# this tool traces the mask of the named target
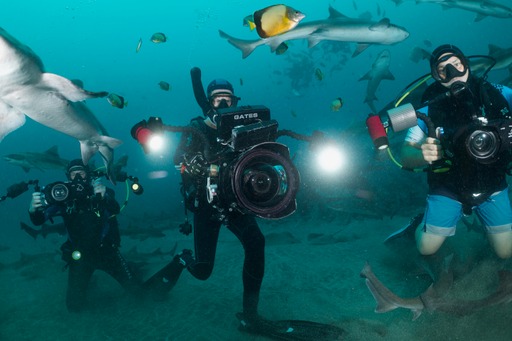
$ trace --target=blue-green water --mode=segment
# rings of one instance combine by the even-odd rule
[[[183,218],[178,187],[179,175],[172,165],[173,147],[179,136],[169,134],[169,149],[160,156],[146,156],[130,135],[130,128],[137,122],[150,116],[160,116],[166,124],[183,125],[200,113],[191,89],[190,69],[196,65],[202,69],[204,84],[215,78],[225,78],[232,82],[243,105],[260,104],[269,107],[282,128],[306,134],[320,130],[341,141],[351,158],[345,173],[329,179],[315,172],[315,162],[305,144],[283,139],[289,145],[304,179],[302,186],[344,201],[347,212],[322,214],[313,207],[305,225],[315,226],[315,231],[305,228],[296,233],[304,238],[311,232],[325,233],[336,230],[335,226],[351,223],[350,211],[364,221],[373,219],[356,212],[359,201],[350,196],[356,186],[350,187],[344,178],[360,180],[383,203],[370,207],[380,209],[375,215],[390,217],[403,210],[404,222],[413,212],[422,210],[424,189],[423,177],[404,173],[393,167],[390,161],[374,160],[371,141],[364,128],[364,121],[370,111],[365,102],[366,82],[358,81],[370,68],[377,54],[385,48],[391,51],[390,69],[396,80],[383,80],[377,92],[376,108],[381,108],[411,81],[427,72],[427,62],[416,63],[410,60],[410,51],[417,46],[429,49],[447,42],[455,44],[468,54],[487,54],[489,43],[509,49],[512,19],[487,18],[474,23],[475,14],[458,9],[444,10],[437,4],[408,1],[398,7],[391,1],[295,1],[286,3],[306,13],[305,21],[327,18],[329,4],[348,16],[356,17],[368,11],[375,21],[384,16],[407,29],[410,35],[405,41],[391,46],[372,46],[355,58],[350,58],[356,44],[329,45],[326,41],[311,49],[302,41],[293,41],[286,53],[280,56],[271,54],[267,46],[259,47],[245,60],[239,51],[218,35],[219,29],[239,38],[256,39],[256,33],[241,25],[246,14],[274,3],[270,2],[233,0],[217,1],[43,1],[3,1],[0,12],[0,26],[23,43],[31,47],[42,60],[47,71],[72,79],[82,79],[86,90],[112,92],[123,96],[129,104],[123,109],[114,108],[104,99],[87,100],[87,104],[113,137],[125,141],[114,153],[129,156],[127,172],[138,177],[145,188],[144,196],[132,197],[123,215],[155,217],[165,213],[177,223]],[[0,310],[0,317],[16,316],[16,321],[0,322],[0,338],[7,340],[59,339],[59,333],[66,327],[54,327],[64,320],[79,331],[78,339],[145,339],[161,339],[192,340],[194,334],[176,329],[159,333],[149,325],[130,328],[130,322],[123,324],[122,307],[96,307],[93,314],[86,313],[85,323],[79,326],[78,317],[71,322],[64,307],[65,275],[59,272],[61,264],[59,257],[49,257],[48,262],[41,265],[50,269],[34,282],[24,282],[13,296],[20,299],[20,304],[6,299]],[[0,202],[1,238],[0,264],[11,264],[20,257],[20,252],[33,254],[55,251],[62,241],[58,239],[34,242],[18,228],[20,221],[28,221],[26,210],[30,200],[30,191],[16,198]],[[78,141],[27,119],[24,126],[8,135],[0,144],[0,155],[28,151],[41,152],[57,144],[61,157],[71,159],[79,156]],[[208,310],[222,309],[230,319],[240,306],[241,288],[238,269],[229,274],[237,284],[222,290],[216,287],[216,281],[225,281],[223,264],[218,262],[215,276],[208,281],[219,292],[231,291],[231,302],[210,300],[216,307],[202,307],[198,300],[177,299],[176,304],[196,304],[190,311],[206,313],[193,319],[208,321]],[[63,179],[61,172],[32,170],[28,173],[1,160],[0,165],[0,196],[10,184],[33,179],[46,183]],[[173,320],[172,309],[144,304],[143,308],[149,322],[160,330]],[[148,251],[160,245],[169,250],[177,237],[183,247],[192,241],[176,233],[164,240],[126,241]],[[25,277],[11,276],[20,272],[0,269],[5,295],[18,287]],[[236,323],[229,319],[211,336],[215,339],[237,339]],[[298,200],[299,212],[284,221],[290,228],[306,219],[302,207],[309,207],[311,199],[302,193]],[[347,249],[357,252],[353,246],[330,248],[332,263],[328,263],[334,274],[339,260],[348,259]],[[359,318],[344,310],[337,317],[334,307],[328,307],[328,315],[317,317],[338,323]],[[354,307],[354,311],[364,311],[364,319],[385,319],[380,315],[373,315],[373,303],[370,296],[364,306]],[[372,244],[380,241],[361,234],[357,246],[372,250]],[[156,32],[166,33],[168,41],[162,44],[151,43],[150,36]],[[498,82],[507,77],[507,69],[489,73],[489,80]],[[337,97],[343,98],[344,105],[339,112],[332,112],[329,105]],[[287,245],[280,245],[276,253],[284,257],[295,257]],[[14,335],[12,323],[29,330],[20,337]],[[205,290],[189,277],[183,280],[195,290]],[[168,92],[160,90],[159,81],[167,81],[173,88]],[[149,174],[162,170],[168,172],[166,177],[154,179]],[[280,290],[268,292],[264,282],[262,295],[280,295]],[[318,301],[327,300],[335,291],[318,295]],[[325,73],[321,81],[314,77],[316,67]],[[115,327],[101,321],[102,315],[109,315]],[[262,228],[269,234],[274,226],[262,221]],[[181,288],[184,297],[193,297],[184,283]],[[35,321],[35,316],[58,314],[59,318],[50,317]],[[364,286],[353,272],[354,286]],[[105,281],[115,288],[107,277],[99,277],[98,285]],[[116,186],[120,198],[125,194],[123,186]],[[327,52],[328,46],[341,48],[338,52]],[[306,247],[301,252],[325,252]],[[140,37],[143,42],[139,53],[135,51]],[[102,300],[101,290],[90,299]],[[28,309],[29,320],[23,321],[23,311]],[[304,278],[299,266],[293,274]],[[207,332],[195,339],[209,340]],[[393,222],[386,222],[391,230],[397,227]],[[308,290],[298,285],[291,285],[299,291]],[[364,287],[358,293],[369,296]],[[179,318],[188,321],[183,310]],[[71,332],[61,339],[72,339]],[[309,273],[310,283],[317,277]],[[94,331],[88,334],[87,322]],[[236,248],[238,259],[243,252]],[[352,266],[359,270],[362,262]],[[405,313],[399,318],[409,321]],[[93,322],[96,313],[100,322]],[[340,276],[337,281],[350,280]],[[270,269],[265,276],[273,277]],[[369,258],[377,258],[378,251]]]

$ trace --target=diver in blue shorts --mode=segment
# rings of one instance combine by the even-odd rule
[[[451,45],[442,45],[433,51],[430,61],[431,75],[437,81],[428,87],[423,96],[423,102],[428,105],[418,111],[427,115],[436,128],[436,138],[427,137],[427,130],[424,122],[419,120],[417,126],[409,129],[401,153],[402,164],[406,167],[413,168],[430,164],[428,175],[429,192],[423,221],[418,227],[415,234],[418,251],[424,255],[431,255],[437,252],[447,237],[454,235],[457,223],[463,214],[469,214],[474,210],[484,223],[489,240],[499,258],[508,258],[512,256],[512,210],[510,206],[506,176],[511,159],[512,139],[512,89],[501,85],[488,83],[484,78],[472,76],[468,60],[458,47]]]

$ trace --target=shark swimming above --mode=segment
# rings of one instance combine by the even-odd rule
[[[474,300],[465,300],[450,298],[445,296],[453,283],[453,274],[446,265],[441,273],[438,280],[428,288],[425,292],[418,296],[410,298],[402,298],[396,295],[390,290],[376,277],[368,263],[366,263],[360,275],[365,279],[366,284],[378,304],[374,312],[383,313],[399,308],[409,309],[413,314],[413,320],[416,320],[422,313],[425,310],[431,313],[435,311],[440,311],[460,316],[466,316],[486,307],[512,302],[512,272],[505,270],[498,271],[499,279],[499,285],[495,292],[483,298]]]
[[[21,167],[25,172],[29,172],[33,168],[37,169],[42,171],[50,169],[64,170],[69,162],[69,160],[64,159],[59,156],[58,150],[58,146],[54,146],[42,153],[34,152],[25,152],[6,155],[2,158],[10,164]]]
[[[123,142],[108,135],[105,129],[94,115],[86,106],[83,101],[87,99],[107,96],[108,92],[93,92],[87,91],[77,86],[71,81],[58,75],[44,72],[43,64],[40,58],[27,46],[21,43],[0,27],[0,142],[8,134],[25,124],[26,116],[41,124],[75,138],[80,142],[81,156],[85,165],[96,152],[101,153],[108,175],[113,156],[113,150]]]
[[[490,16],[497,18],[512,18],[512,10],[511,8],[496,2],[488,0],[414,0],[416,4],[423,3],[433,3],[441,5],[445,9],[456,8],[472,12],[477,14],[474,21],[477,22]],[[397,6],[406,1],[404,0],[392,0]]]
[[[366,80],[368,81],[366,96],[364,102],[368,104],[373,113],[377,113],[378,112],[373,102],[377,100],[375,93],[382,80],[386,79],[389,80],[395,80],[395,78],[389,69],[390,61],[390,53],[387,49],[380,52],[372,65],[372,69],[359,79],[359,81]]]
[[[239,39],[231,36],[220,30],[219,33],[221,37],[227,39],[229,43],[242,51],[242,58],[246,58],[258,47],[264,45],[268,45],[273,53],[284,42],[299,39],[307,39],[310,48],[325,40],[350,42],[354,42],[358,44],[353,56],[356,56],[372,45],[377,44],[388,45],[397,43],[406,39],[410,35],[405,28],[391,24],[388,17],[376,22],[361,19],[349,18],[336,10],[329,6],[329,19],[307,22],[302,22],[293,29],[284,33],[264,39],[250,40]]]

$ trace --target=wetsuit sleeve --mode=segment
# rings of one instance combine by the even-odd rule
[[[104,199],[104,204],[103,202],[104,207],[109,213],[111,215],[116,215],[120,213],[120,206],[116,199],[115,198],[115,193],[111,188],[107,188]]]
[[[43,212],[38,210],[33,213],[31,212],[29,212],[29,216],[31,221],[33,225],[37,226],[42,225],[45,221],[45,216]]]
[[[203,149],[202,144],[199,138],[192,133],[188,132],[184,132],[182,135],[174,156],[173,161],[176,166],[180,166],[184,159],[188,154],[193,154],[202,153]],[[196,118],[188,125],[191,127],[196,128],[200,130],[199,125]]]
[[[36,226],[42,225],[43,223],[52,218],[55,216],[61,215],[60,208],[56,206],[48,206],[43,211],[39,210],[33,213],[29,212],[29,216],[32,223]]]
[[[192,143],[192,134],[188,133],[182,133],[180,141],[174,155],[173,161],[176,166],[178,166],[183,162],[184,158],[185,155],[190,152],[190,150]]]
[[[510,108],[512,109],[512,89],[506,86],[501,85],[497,85],[493,84],[493,86],[497,88],[499,90],[506,100]]]

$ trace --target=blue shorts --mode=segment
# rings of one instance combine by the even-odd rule
[[[426,232],[437,235],[444,236],[451,236],[455,234],[456,226],[462,215],[462,204],[456,200],[440,195],[429,195],[427,198],[427,205],[422,224]],[[508,194],[508,189],[492,194],[485,202],[472,208],[482,220],[487,233],[492,234],[506,232],[512,230],[512,211]]]

